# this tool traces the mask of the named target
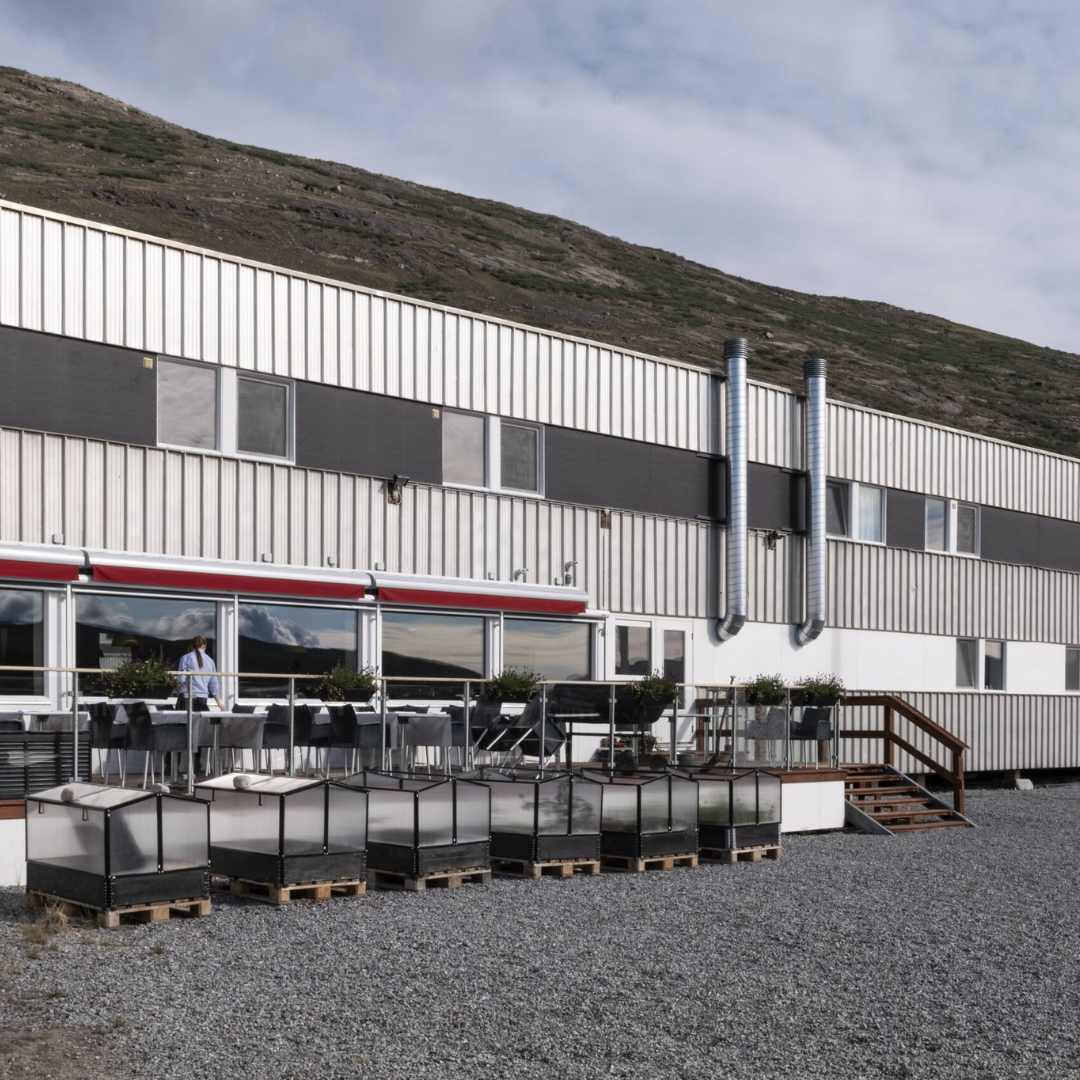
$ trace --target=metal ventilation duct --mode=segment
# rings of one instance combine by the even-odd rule
[[[815,358],[804,361],[804,377],[806,389],[805,444],[809,493],[809,525],[806,544],[806,597],[805,618],[795,631],[798,645],[804,645],[816,639],[825,628],[827,612],[826,583],[827,570],[826,509],[826,464],[827,452],[826,377],[827,365],[824,359]]]
[[[725,418],[726,424],[726,445],[729,469],[729,503],[726,527],[725,614],[718,622],[717,631],[721,641],[729,640],[739,633],[746,621],[748,600],[747,465],[747,409],[746,364],[749,349],[747,339],[725,339],[723,350],[727,373]]]

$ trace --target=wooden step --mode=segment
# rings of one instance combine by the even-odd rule
[[[888,825],[890,832],[901,832],[932,829],[954,827],[970,827],[971,823],[967,821],[956,819],[950,819],[933,822]]]
[[[860,795],[887,794],[901,794],[920,791],[918,787],[914,785],[889,785],[891,786],[873,787],[861,787],[847,790],[845,794],[849,797]]]
[[[931,800],[925,797],[917,798],[852,801],[852,805],[865,812],[871,812],[877,809],[894,808],[894,809],[905,808],[913,809],[920,806],[928,808],[931,804]],[[941,807],[934,807],[935,811]]]
[[[896,819],[901,819],[919,817],[928,817],[946,815],[951,815],[953,811],[946,808],[933,808],[922,806],[902,810],[886,811],[878,813],[867,813],[874,820],[886,821]]]

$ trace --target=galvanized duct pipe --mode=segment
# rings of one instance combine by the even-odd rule
[[[805,448],[809,495],[809,517],[805,559],[806,589],[805,619],[796,629],[796,641],[801,646],[817,639],[825,627],[827,612],[826,581],[827,571],[826,507],[827,430],[826,383],[827,365],[824,359],[814,358],[804,361],[804,377],[806,389],[805,434]]]
[[[747,414],[746,365],[749,348],[746,338],[724,340],[723,355],[726,366],[726,446],[729,469],[729,502],[726,526],[725,615],[718,621],[717,630],[721,641],[729,640],[739,633],[746,621],[748,605],[747,458]]]

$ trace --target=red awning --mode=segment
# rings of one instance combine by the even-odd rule
[[[585,601],[577,599],[560,599],[544,597],[495,593],[475,593],[383,586],[378,587],[378,599],[382,602],[432,606],[440,606],[487,610],[569,615],[583,614],[586,610]]]
[[[80,569],[78,565],[24,560],[0,560],[0,578],[16,578],[40,581],[64,582],[77,581]]]
[[[363,584],[351,581],[324,581],[296,578],[273,578],[239,574],[226,574],[192,571],[181,571],[148,567],[106,565],[93,567],[93,580],[118,584],[271,595],[312,597],[324,599],[355,600],[365,598],[365,588]]]

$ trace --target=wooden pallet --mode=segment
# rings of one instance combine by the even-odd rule
[[[534,862],[520,860],[493,858],[491,862],[492,871],[519,876],[534,880],[546,875],[561,878],[570,878],[578,869],[586,876],[599,875],[601,868],[600,859],[563,859]]]
[[[174,915],[186,917],[208,917],[211,912],[211,901],[207,898],[182,899],[142,905],[133,905],[112,909],[104,909],[49,894],[27,890],[27,904],[36,908],[55,904],[69,917],[87,916],[97,919],[104,928],[110,929],[119,927],[122,921],[153,923],[167,921]]]
[[[763,857],[775,860],[781,859],[782,849],[781,845],[764,845],[753,847],[746,847],[734,849],[701,849],[701,857],[706,859],[719,861],[728,864],[733,864],[740,861],[746,861],[755,862],[760,861]]]
[[[366,883],[357,878],[297,883],[279,887],[239,878],[228,878],[228,892],[234,896],[240,896],[278,906],[291,903],[293,899],[328,900],[335,896],[360,897],[366,895]]]
[[[681,854],[638,858],[609,855],[602,855],[601,860],[604,866],[629,872],[643,872],[651,870],[671,870],[677,867],[696,867],[698,863],[698,853],[685,853]]]
[[[416,877],[401,873],[370,869],[368,872],[374,886],[383,889],[422,892],[430,888],[457,889],[463,884],[489,884],[491,880],[491,869],[476,867],[457,870],[433,872]]]

